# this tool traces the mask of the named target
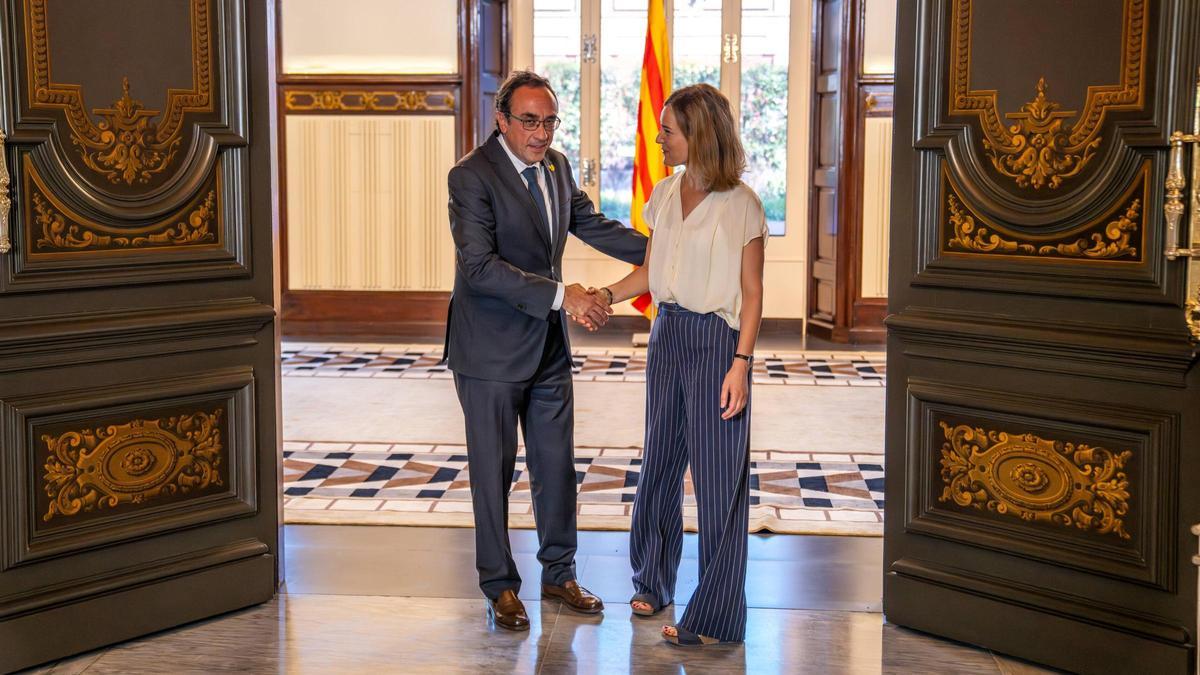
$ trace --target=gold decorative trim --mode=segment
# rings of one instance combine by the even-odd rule
[[[1143,209],[1149,194],[1149,175],[1150,165],[1147,160],[1131,185],[1116,203],[1118,207],[1105,216],[1085,223],[1068,232],[1043,235],[1020,233],[985,219],[969,210],[957,188],[950,179],[948,169],[943,165],[943,189],[945,196],[945,251],[978,254],[1006,254],[1013,257],[1029,257],[1046,260],[1104,261],[1121,263],[1140,262],[1145,234]]]
[[[970,84],[972,0],[954,0],[952,35],[954,52],[950,72],[949,115],[977,115],[983,131],[983,146],[996,170],[1015,181],[1022,188],[1060,188],[1064,180],[1076,176],[1089,163],[1102,141],[1099,131],[1107,111],[1136,110],[1143,106],[1147,40],[1145,30],[1148,12],[1146,0],[1125,0],[1123,19],[1121,81],[1118,85],[1089,85],[1083,111],[1069,130],[1063,128],[1066,120],[1076,116],[1078,111],[1058,111],[1059,104],[1046,99],[1044,78],[1038,80],[1036,97],[1015,113],[1008,113],[1004,117],[1018,122],[1008,128],[1001,122],[997,108],[997,90],[972,90]]]
[[[115,184],[123,180],[126,184],[148,183],[153,176],[164,171],[174,157],[182,138],[177,134],[161,142],[157,142],[153,120],[161,111],[145,109],[143,103],[131,98],[128,77],[122,79],[123,96],[111,108],[94,110],[105,120],[97,126],[101,131],[101,142],[97,143],[76,135],[71,140],[80,150],[85,164],[94,171],[103,175]]]
[[[31,256],[50,255],[62,252],[88,251],[93,252],[190,246],[211,246],[221,244],[221,219],[216,197],[222,188],[221,173],[219,167],[211,187],[204,195],[172,217],[146,227],[134,228],[118,228],[81,217],[74,213],[48,189],[29,157],[24,158],[25,192],[32,204],[26,215],[25,239]]]
[[[223,484],[218,470],[221,463],[221,432],[218,426],[223,410],[218,408],[212,412],[200,412],[150,420],[137,419],[128,423],[40,436],[49,451],[44,466],[44,489],[51,500],[43,521],[119,506],[123,503],[140,504],[159,496],[181,494]]]
[[[289,112],[409,112],[420,111],[451,112],[455,111],[455,96],[449,91],[407,90],[376,91],[354,90],[293,90],[285,90],[285,109]]]
[[[104,120],[97,124],[87,112],[82,85],[52,83],[47,15],[47,0],[25,0],[26,16],[26,39],[29,46],[28,72],[31,107],[37,109],[62,109],[70,128],[72,144],[78,149],[85,165],[114,183],[145,184],[170,165],[182,140],[183,120],[187,112],[211,112],[214,108],[214,98],[211,93],[213,74],[211,55],[212,33],[209,22],[209,0],[191,0],[191,31],[193,78],[191,89],[168,89],[166,111],[160,124],[154,123],[161,111],[144,108],[142,102],[131,98],[128,77],[122,79],[124,95],[110,108],[98,108],[92,112]]]
[[[1123,518],[1128,513],[1129,481],[1124,468],[1133,455],[1131,451],[1114,452],[1099,446],[1044,439],[1031,433],[1015,434],[960,424],[954,425],[939,421],[946,440],[941,447],[941,476],[945,486],[938,501],[1014,517],[1026,521],[1052,524],[1102,535],[1112,534],[1123,540],[1131,539]]]
[[[1078,175],[1094,156],[1101,139],[1097,137],[1082,145],[1080,152],[1064,151],[1066,136],[1062,129],[1063,120],[1074,116],[1077,111],[1059,111],[1060,104],[1047,100],[1045,94],[1045,82],[1043,77],[1037,82],[1037,96],[1022,106],[1020,112],[1006,114],[1007,118],[1018,121],[1011,127],[1007,145],[997,145],[985,137],[983,144],[995,169],[1004,175],[1014,179],[1018,186],[1039,189],[1048,184],[1051,189],[1060,187],[1063,180]]]
[[[1090,239],[1079,239],[1074,242],[1043,246],[1038,249],[1039,256],[1056,253],[1065,257],[1084,257],[1094,259],[1108,259],[1126,256],[1137,256],[1137,247],[1128,245],[1131,233],[1136,231],[1140,225],[1142,200],[1134,197],[1123,214],[1106,224],[1103,233],[1097,232],[1091,234]]]
[[[1191,297],[1186,300],[1185,305],[1185,317],[1191,336],[1194,341],[1200,342],[1200,283],[1198,283],[1195,288]]]
[[[950,211],[949,222],[953,229],[954,235],[947,243],[948,248],[987,253],[996,251],[1034,253],[1034,246],[1004,239],[988,230],[988,228],[976,225],[975,218],[959,205],[958,199],[953,193],[947,196],[947,204]]]

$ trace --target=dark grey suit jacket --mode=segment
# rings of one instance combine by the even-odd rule
[[[589,198],[577,188],[565,156],[551,148],[544,159],[552,169],[548,174],[556,217],[556,240],[551,242],[549,232],[522,177],[517,172],[495,133],[482,145],[461,159],[448,173],[450,225],[456,249],[456,272],[447,325],[446,352],[450,369],[468,377],[517,383],[531,378],[539,364],[550,323],[551,308],[562,273],[562,258],[568,230],[601,252],[638,266],[644,262],[647,237],[595,212]],[[567,319],[559,309],[559,325],[567,345]]]

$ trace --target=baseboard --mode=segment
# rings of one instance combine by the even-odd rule
[[[1187,673],[1192,659],[1192,645],[1168,639],[1169,634],[1187,641],[1187,630],[1146,620],[1142,617],[1125,617],[1113,612],[1104,613],[1083,605],[1073,608],[1057,598],[1047,598],[1043,602],[1013,593],[994,593],[974,585],[970,579],[938,580],[900,571],[894,566],[885,576],[884,611],[887,622],[1073,672]]]
[[[333,337],[366,340],[386,340],[417,336],[427,340],[439,340],[444,336],[450,292],[285,291],[282,300],[282,333],[290,339],[299,339],[307,337]]]
[[[174,577],[9,619],[0,623],[0,672],[13,672],[238,609],[268,601],[274,596],[275,561],[272,555],[264,554],[181,576]]]

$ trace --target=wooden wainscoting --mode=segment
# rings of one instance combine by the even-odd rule
[[[435,336],[443,333],[453,274],[454,253],[448,225],[445,175],[456,160],[483,140],[490,130],[493,93],[509,67],[507,0],[459,0],[459,68],[456,74],[278,74],[280,201],[283,206],[280,221],[283,332],[287,336],[342,336],[346,337]]]
[[[347,337],[385,341],[389,339],[418,338],[439,338],[444,335],[450,293],[441,291],[376,292],[368,291],[290,291],[283,297],[283,316],[289,337]]]

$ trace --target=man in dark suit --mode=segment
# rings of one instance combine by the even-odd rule
[[[589,198],[576,187],[566,157],[549,147],[559,122],[556,97],[548,80],[530,72],[515,72],[501,87],[495,96],[496,133],[452,167],[448,177],[450,222],[456,249],[456,273],[447,326],[446,353],[466,422],[468,459],[476,533],[476,567],[495,625],[512,630],[528,630],[529,621],[518,595],[521,580],[511,554],[507,530],[508,498],[514,473],[518,420],[523,433],[542,563],[542,594],[584,614],[602,611],[603,602],[578,584],[575,577],[576,525],[576,476],[573,454],[573,398],[566,312],[591,329],[604,325],[611,311],[601,295],[588,292],[578,284],[563,285],[561,264],[568,231],[600,251],[635,265],[643,264],[647,240],[643,235],[595,212]]]

